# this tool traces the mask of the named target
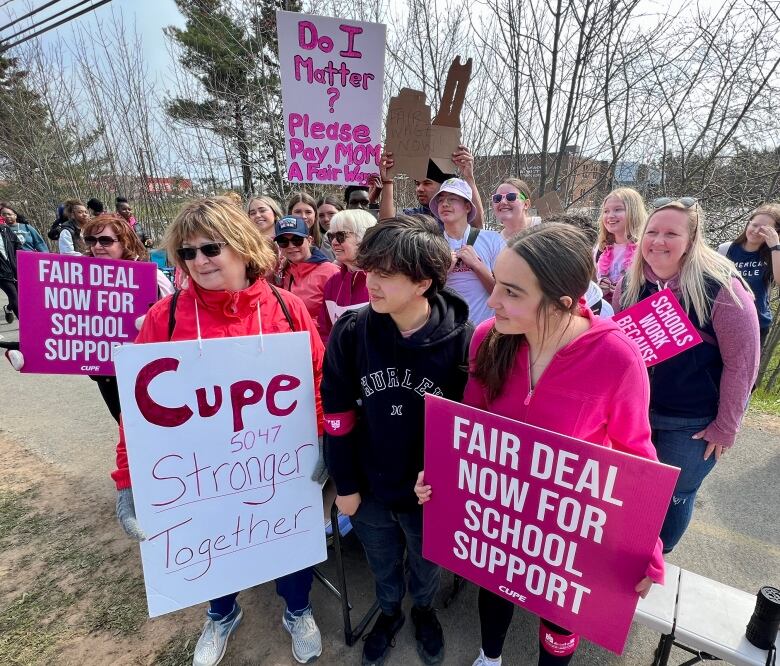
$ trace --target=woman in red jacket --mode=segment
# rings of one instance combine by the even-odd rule
[[[177,266],[189,277],[188,288],[155,304],[148,313],[135,343],[190,340],[199,336],[207,338],[258,335],[261,326],[264,334],[307,330],[310,335],[317,413],[318,431],[322,433],[322,414],[319,391],[324,350],[315,326],[302,301],[292,294],[276,290],[263,279],[275,263],[276,257],[256,226],[229,200],[218,197],[197,200],[184,207],[167,231],[166,246],[170,256],[175,256]],[[293,655],[302,664],[321,655],[321,635],[312,616],[309,596],[312,580],[312,569],[308,568],[276,580],[277,593],[288,603],[283,616],[283,627],[291,634]],[[195,649],[193,666],[216,666],[224,655],[228,639],[242,618],[242,611],[236,600],[237,593],[210,601],[207,621]],[[117,447],[117,469],[112,474],[118,490],[117,517],[130,537],[141,540],[145,538],[136,520],[122,426]]]
[[[496,285],[487,304],[495,310],[495,319],[488,319],[478,326],[471,341],[469,378],[462,403],[518,421],[656,461],[648,418],[649,386],[647,373],[637,346],[624,336],[614,321],[596,318],[581,300],[589,286],[593,270],[592,249],[584,233],[567,225],[551,223],[522,230],[498,256],[494,270]],[[498,666],[515,606],[510,600],[481,588],[478,601],[482,644],[480,654],[473,666]],[[569,663],[580,637],[541,618],[539,644],[539,666],[561,666]],[[645,597],[653,582],[663,583],[664,566],[659,539],[642,580],[634,590]],[[430,499],[431,489],[421,472],[415,490],[421,504]]]

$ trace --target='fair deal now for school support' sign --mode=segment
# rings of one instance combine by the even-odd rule
[[[647,367],[663,362],[702,342],[702,338],[687,316],[685,312],[670,289],[664,289],[615,315],[613,319],[628,337],[637,344]]]
[[[283,103],[287,168],[287,179],[293,183],[365,184],[370,176],[378,173],[381,153],[381,133],[386,25],[278,11],[276,15]]]
[[[23,373],[114,375],[112,352],[118,345],[133,342],[137,334],[135,320],[146,312],[157,299],[156,265],[149,262],[118,260],[107,260],[85,257],[29,252],[19,252],[18,257],[18,271],[20,302],[20,347],[25,359]]]
[[[551,432],[427,394],[425,426],[425,479],[432,487],[432,498],[424,507],[423,556],[510,601],[618,654],[623,650],[638,598],[634,586],[644,578],[679,470]]]
[[[140,544],[149,612],[153,617],[257,585],[326,560],[321,489],[310,477],[319,456],[309,334],[303,333],[258,336],[122,346],[114,353],[136,514],[147,539]]]

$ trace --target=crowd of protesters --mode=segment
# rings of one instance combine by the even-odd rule
[[[637,191],[621,187],[605,196],[595,226],[585,215],[561,214],[543,221],[532,216],[531,188],[518,177],[505,177],[488,197],[499,231],[485,229],[485,211],[474,179],[472,154],[463,145],[451,156],[458,173],[444,173],[431,161],[426,179],[414,182],[418,206],[395,211],[391,153],[382,156],[379,175],[366,186],[347,187],[342,196],[295,193],[283,205],[264,195],[242,204],[224,196],[199,199],[184,205],[161,242],[181,277],[177,293],[163,275],[158,282],[159,299],[144,318],[136,343],[296,331],[309,333],[318,425],[326,468],[336,487],[338,510],[350,517],[374,578],[380,611],[362,646],[363,665],[383,664],[405,619],[402,603],[407,587],[413,602],[411,618],[421,660],[428,665],[443,662],[445,641],[433,604],[439,583],[439,568],[422,556],[422,510],[436,490],[427,483],[423,469],[424,393],[433,393],[503,416],[596,444],[679,467],[681,471],[656,548],[634,590],[643,596],[665,577],[663,556],[677,545],[691,522],[697,490],[735,441],[757,374],[760,350],[771,322],[768,295],[780,276],[780,205],[768,204],[753,210],[742,234],[716,251],[706,245],[704,212],[695,199],[684,197],[645,202]],[[100,201],[66,200],[49,234],[62,254],[146,260],[151,241],[124,198],[116,198],[116,214],[107,216]],[[637,348],[610,317],[666,287],[672,291],[704,341],[648,371]],[[309,598],[314,573],[310,567],[277,579],[275,588],[285,604],[282,618],[296,661],[307,664],[322,654],[322,641]],[[0,204],[0,285],[9,301],[6,317],[17,315],[16,250],[49,251],[43,237],[6,203]],[[210,602],[203,630],[194,650],[193,666],[218,665],[243,615],[237,592]],[[477,599],[481,644],[474,666],[499,665],[515,605],[482,588]],[[96,378],[108,408],[120,424],[116,471],[117,517],[130,537],[145,538],[135,513],[115,378]],[[569,664],[580,640],[576,634],[541,617],[538,664],[545,666]],[[425,389],[409,390],[407,381],[372,390],[368,377],[391,372]],[[8,355],[17,370],[24,360],[16,350]]]

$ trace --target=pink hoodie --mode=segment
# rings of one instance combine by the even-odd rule
[[[559,351],[542,374],[534,390],[530,385],[529,347],[523,343],[518,350],[516,362],[500,396],[490,403],[483,385],[470,374],[463,398],[463,403],[515,420],[655,461],[657,457],[651,438],[649,419],[649,385],[647,371],[637,346],[624,335],[613,321],[595,317],[587,307],[581,307],[581,314],[589,319],[591,328]],[[477,351],[494,324],[492,317],[477,327],[471,342],[469,368],[473,371]],[[654,582],[663,583],[664,569],[661,542],[659,538],[646,573]]]

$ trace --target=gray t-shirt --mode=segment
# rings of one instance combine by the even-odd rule
[[[469,319],[475,326],[494,315],[494,311],[487,306],[487,300],[490,295],[472,269],[462,262],[450,272],[446,283],[448,287],[456,292],[467,302],[469,309]],[[482,229],[473,245],[475,252],[492,273],[498,253],[505,247],[506,243],[498,232]],[[457,251],[466,245],[471,227],[467,226],[462,238],[452,239],[445,230],[445,237],[453,251]]]

